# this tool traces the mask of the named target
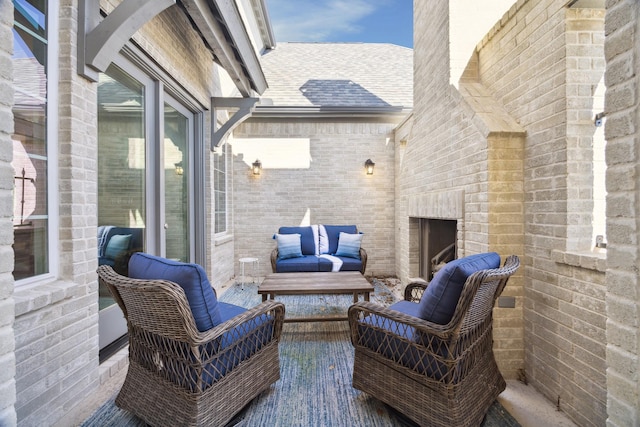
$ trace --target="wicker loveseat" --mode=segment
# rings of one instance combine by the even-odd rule
[[[274,238],[278,244],[272,251],[270,259],[273,273],[302,272],[360,271],[364,275],[367,262],[367,252],[360,246],[363,234],[359,233],[355,225],[313,225],[308,226],[280,227]]]
[[[519,267],[519,257],[509,256],[501,269],[498,253],[476,255],[450,262],[438,272],[430,284],[410,283],[405,290],[405,299],[387,308],[370,302],[359,302],[349,308],[349,318],[352,342],[355,348],[353,386],[383,401],[423,426],[476,426],[480,424],[492,403],[505,388],[505,382],[497,367],[492,348],[492,309],[497,298],[505,287],[508,279]]]
[[[284,317],[284,305],[269,300],[248,310],[234,305],[218,302],[202,268],[194,264],[185,264],[137,252],[130,258],[129,274],[140,278],[131,278],[119,275],[108,265],[98,267],[99,280],[109,288],[127,319],[129,343],[129,365],[126,379],[115,401],[116,405],[133,413],[150,425],[208,426],[224,425],[250,401],[280,378],[278,346]],[[165,279],[153,279],[159,276]]]

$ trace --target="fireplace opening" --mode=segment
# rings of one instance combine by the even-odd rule
[[[432,279],[433,275],[448,262],[456,258],[457,226],[457,220],[451,220],[420,218],[419,226],[420,270],[420,277],[428,281]]]

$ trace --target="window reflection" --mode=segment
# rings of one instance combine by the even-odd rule
[[[99,264],[112,265],[116,271],[126,275],[128,260],[131,254],[144,249],[145,207],[145,144],[144,86],[118,67],[111,65],[106,73],[100,74],[98,85],[98,251]],[[101,308],[113,303],[107,290],[100,289]]]
[[[46,67],[47,63],[46,0],[36,1],[14,0],[14,24],[13,28],[14,52],[12,58],[15,90],[13,111],[14,119],[13,148],[14,192],[13,217],[15,266],[13,274],[16,280],[22,279],[48,272],[48,256],[47,157],[47,128],[46,119],[47,97],[47,82]]]

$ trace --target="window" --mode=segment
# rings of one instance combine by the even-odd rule
[[[56,186],[49,188],[47,184],[52,178],[50,166],[55,163],[49,154],[55,155],[56,111],[54,99],[55,89],[54,81],[57,68],[56,55],[51,55],[49,51],[57,42],[49,37],[56,37],[56,31],[48,26],[48,16],[55,16],[55,11],[51,9],[53,3],[45,0],[14,0],[14,23],[13,27],[14,51],[12,58],[15,90],[13,111],[14,119],[13,147],[14,191],[13,221],[15,265],[13,273],[16,280],[25,279],[50,272],[50,230],[54,229],[51,223],[51,198]]]
[[[227,213],[227,178],[228,156],[228,144],[224,143],[217,147],[214,153],[214,189],[215,215],[214,219],[215,225],[215,234],[227,232],[228,225],[227,222],[228,218]]]

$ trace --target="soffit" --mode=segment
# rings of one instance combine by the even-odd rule
[[[180,3],[211,50],[215,60],[226,70],[243,96],[250,96],[254,91],[261,95],[268,86],[260,64],[235,2],[230,0],[180,0]],[[78,73],[96,82],[99,71],[103,73],[115,57],[133,35],[139,29],[147,22],[167,8],[175,5],[176,0],[124,0],[105,18],[101,20],[99,0],[80,0],[78,5],[79,15],[78,38]]]

